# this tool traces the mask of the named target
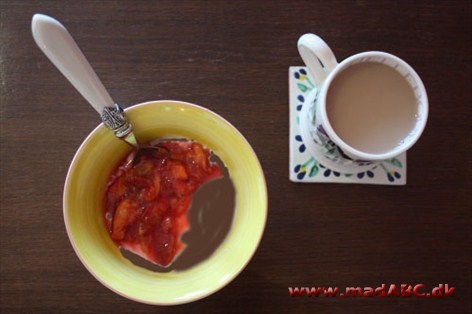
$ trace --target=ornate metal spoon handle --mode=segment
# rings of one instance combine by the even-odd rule
[[[126,118],[125,114],[122,108],[117,104],[115,104],[114,107],[104,107],[102,112],[100,116],[103,122],[107,127],[113,131],[118,138],[122,139],[134,147],[138,148],[138,143],[134,135],[132,126]]]

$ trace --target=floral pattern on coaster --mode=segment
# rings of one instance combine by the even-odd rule
[[[299,122],[299,116],[307,95],[313,90],[317,88],[307,71],[306,67],[289,67],[289,105],[290,127],[289,142],[290,146],[289,167],[289,177],[291,181],[303,183],[352,183],[367,184],[390,185],[406,185],[406,152],[394,158],[380,162],[370,170],[353,173],[343,173],[330,169],[322,164],[307,152],[300,133]]]

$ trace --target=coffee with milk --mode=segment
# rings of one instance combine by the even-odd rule
[[[417,123],[418,107],[416,97],[411,85],[398,71],[391,67],[378,62],[363,62],[352,65],[340,72],[331,83],[327,92],[326,107],[328,120],[337,135],[347,144],[355,149],[372,154],[379,154],[388,152],[401,145],[403,141],[413,129]]]

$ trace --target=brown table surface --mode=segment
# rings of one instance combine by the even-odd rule
[[[70,313],[101,312],[125,313],[146,312],[219,312],[434,313],[465,313],[471,310],[471,125],[471,1],[14,1],[2,0],[0,6],[1,195],[1,312]],[[258,155],[265,173],[269,194],[269,215],[263,239],[254,257],[242,273],[226,287],[205,299],[182,306],[163,307],[140,304],[117,295],[95,280],[76,257],[66,234],[62,213],[62,191],[69,164],[80,143],[99,122],[98,116],[39,50],[32,39],[30,25],[32,15],[39,12],[56,17],[70,30],[115,101],[126,106],[154,99],[178,99],[202,105],[225,117],[243,133]],[[408,184],[402,187],[334,184],[296,184],[288,181],[288,66],[303,65],[296,48],[297,38],[308,31],[316,33],[329,42],[339,61],[362,50],[384,50],[403,58],[415,68],[425,82],[430,102],[430,117],[424,134],[408,155]],[[378,286],[382,284],[422,284],[430,288],[442,283],[455,287],[454,297],[434,299],[408,298],[359,298],[289,297],[288,287],[303,286]]]

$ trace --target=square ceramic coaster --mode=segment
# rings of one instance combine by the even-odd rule
[[[290,137],[289,176],[291,181],[302,183],[352,183],[367,184],[390,185],[406,185],[406,152],[394,158],[381,162],[371,170],[364,171],[357,173],[342,173],[332,170],[321,164],[312,156],[307,152],[300,133],[299,124],[299,115],[306,97],[312,89],[317,88],[313,81],[307,72],[306,67],[289,67],[289,93]]]

